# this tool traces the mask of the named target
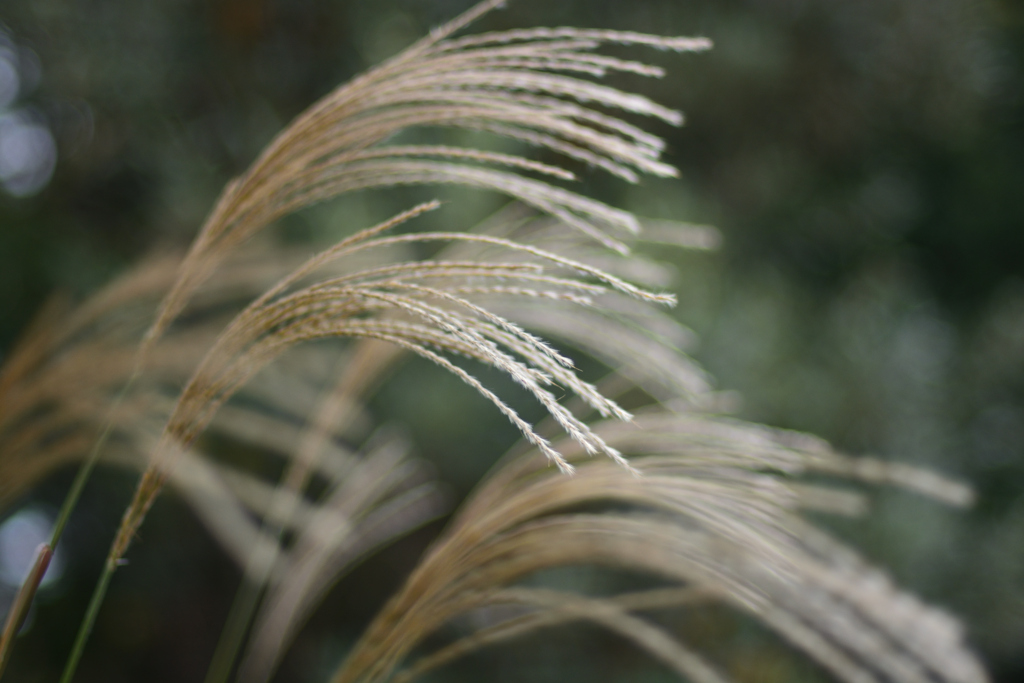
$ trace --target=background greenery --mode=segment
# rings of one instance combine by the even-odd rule
[[[707,55],[663,59],[671,74],[661,82],[626,83],[688,113],[683,129],[658,128],[683,179],[629,186],[585,172],[585,191],[646,216],[715,224],[725,236],[720,253],[664,256],[678,261],[679,315],[702,339],[694,353],[725,389],[736,391],[742,416],[820,434],[846,450],[937,467],[973,483],[980,502],[967,513],[943,510],[903,494],[877,494],[873,517],[840,529],[913,591],[960,614],[998,681],[1024,679],[1024,5],[1013,0],[559,0],[517,0],[480,27],[570,24],[712,37],[717,47]],[[17,65],[22,86],[0,115],[0,177],[4,172],[4,121],[47,127],[57,145],[53,177],[34,194],[0,193],[0,358],[49,293],[62,289],[82,296],[154,246],[187,243],[218,192],[288,120],[333,86],[385,58],[471,3],[467,0],[152,0],[7,0],[0,8],[9,63]],[[239,575],[182,504],[169,495],[158,506],[113,588],[81,669],[80,680],[197,681],[206,666]],[[380,418],[405,422],[421,454],[435,462],[457,499],[516,437],[489,406],[440,372],[411,363],[387,387],[376,408]],[[12,681],[54,680],[134,478],[106,471],[93,482],[67,536],[65,577],[48,588],[7,674]],[[348,578],[319,612],[282,670],[280,680],[311,680],[336,658],[439,527],[435,525],[392,548]],[[630,680],[639,654],[582,629],[471,660],[445,675],[461,678]],[[797,680],[817,675],[726,616],[709,612],[679,624],[704,640],[748,648],[731,673],[749,681]],[[323,240],[405,207],[376,196],[301,214],[286,226],[289,238]],[[447,216],[461,228],[499,206],[498,198],[474,195]],[[65,492],[70,474],[61,472],[20,505],[55,506]]]

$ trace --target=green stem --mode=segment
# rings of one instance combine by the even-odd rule
[[[61,678],[61,683],[71,683],[79,661],[84,650],[86,642],[97,617],[111,579],[118,565],[118,560],[108,557],[103,571],[95,588],[86,613],[81,624],[72,650]]]
[[[70,490],[65,498],[53,530],[50,543],[51,548],[55,548],[94,468],[98,461],[103,448],[113,431],[114,415],[121,405],[140,374],[141,367],[139,363],[110,406],[103,429],[93,446],[88,456],[82,463]]]
[[[30,607],[44,575],[50,559],[79,500],[90,476],[106,443],[113,431],[114,416],[128,394],[141,372],[141,358],[133,372],[111,404],[102,430],[89,453],[80,466],[70,489],[64,500],[59,514],[54,526],[50,542],[46,546],[45,561],[42,561],[44,554],[37,551],[37,559],[22,585],[10,610],[0,643],[0,679],[10,656],[14,638]]]
[[[238,653],[250,626],[252,618],[258,606],[263,590],[263,586],[254,582],[247,576],[243,576],[232,605],[205,679],[204,683],[223,683],[227,681],[235,662]]]
[[[280,554],[285,531],[295,512],[294,505],[288,503],[284,492],[299,494],[308,484],[313,467],[323,448],[323,442],[332,425],[342,422],[348,395],[352,392],[345,376],[350,364],[339,358],[336,371],[339,375],[333,389],[324,393],[311,425],[301,438],[295,456],[278,485],[263,527],[273,539],[273,545],[267,554],[258,542],[250,552],[241,582],[235,596],[209,668],[204,683],[226,683],[249,630]]]

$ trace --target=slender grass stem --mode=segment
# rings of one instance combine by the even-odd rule
[[[114,416],[141,373],[142,361],[140,357],[133,372],[111,404],[103,428],[89,453],[80,466],[71,487],[66,495],[52,532],[50,542],[40,547],[46,549],[45,554],[38,551],[34,565],[20,588],[8,615],[0,645],[0,679],[9,659],[15,635],[30,608],[50,560],[105,445],[113,431]]]
[[[39,585],[48,567],[53,554],[51,545],[43,543],[37,548],[35,559],[29,573],[18,592],[10,608],[0,640],[0,677],[1,677],[9,659],[8,655],[11,649],[11,645],[23,622]]]
[[[89,454],[80,467],[71,488],[65,498],[52,532],[50,544],[51,548],[55,548],[95,466],[103,449],[113,430],[114,416],[141,373],[141,362],[137,362],[136,367],[131,375],[115,398],[110,407],[103,429],[93,446]]]
[[[268,555],[257,545],[250,553],[243,577],[235,596],[209,668],[204,683],[226,683],[267,586],[272,571],[279,558],[285,531],[296,510],[281,496],[283,492],[299,493],[308,484],[313,467],[322,452],[323,442],[331,425],[340,423],[348,402],[346,398],[351,390],[347,383],[348,366],[344,359],[338,359],[335,372],[339,375],[335,388],[325,392],[311,426],[301,440],[296,459],[292,461],[278,485],[264,528],[273,536],[274,544]]]
[[[111,405],[104,427],[88,456],[80,468],[71,489],[65,499],[51,539],[51,546],[55,547],[81,495],[87,481],[99,458],[101,452],[113,430],[114,416],[141,373],[143,359],[141,352],[133,372]],[[69,683],[72,679],[110,582],[117,565],[117,561],[108,558],[80,626],[78,634],[61,679],[61,683]]]
[[[230,675],[239,651],[252,622],[252,618],[258,606],[266,583],[258,584],[244,575],[236,593],[206,676],[203,683],[225,683]]]
[[[60,683],[70,683],[73,679],[78,664],[106,594],[109,584],[118,565],[118,560],[109,555],[102,573],[95,588],[85,615],[80,625],[73,648],[66,664]]]

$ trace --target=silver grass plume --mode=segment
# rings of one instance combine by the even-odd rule
[[[158,302],[171,286],[182,256],[172,254],[146,260],[72,311],[62,300],[52,301],[13,349],[0,374],[0,504],[7,504],[51,471],[84,458],[108,414],[113,397],[132,372],[134,351]],[[201,357],[215,341],[223,324],[223,312],[260,293],[296,264],[296,255],[259,243],[228,260],[186,310],[190,323],[178,326],[151,348],[147,370],[113,416],[113,436],[103,462],[144,471],[175,399]],[[298,445],[319,433],[318,458],[309,464],[310,475],[334,488],[345,480],[364,454],[347,446],[365,439],[369,420],[357,399],[351,397],[346,418],[315,430],[308,417],[323,402],[322,369],[338,361],[312,348],[302,358],[285,358],[272,373],[265,373],[243,388],[245,401],[224,407],[209,429],[223,441],[258,446],[265,456],[286,464],[303,457]],[[179,462],[170,474],[172,484],[188,501],[213,534],[239,563],[245,565],[256,547],[264,564],[282,547],[260,527],[259,520],[274,518],[285,494],[254,470],[217,460],[196,444],[175,454]],[[326,524],[326,510],[297,493],[286,500],[294,509],[286,526],[298,532],[315,518]],[[423,522],[442,509],[436,499]],[[281,557],[276,572],[284,572],[289,558]],[[409,476],[423,479],[421,467]]]
[[[116,437],[107,458],[145,470],[107,559],[112,574],[165,482],[177,484],[266,597],[257,607],[238,679],[267,681],[300,627],[332,584],[366,553],[440,513],[444,502],[398,439],[358,435],[364,401],[399,355],[410,352],[453,373],[495,405],[524,434],[524,443],[486,480],[334,673],[334,681],[409,680],[477,648],[568,621],[590,620],[633,640],[687,679],[726,681],[714,664],[643,616],[646,610],[718,601],[753,615],[844,681],[979,683],[986,679],[954,620],[898,591],[885,576],[802,518],[801,511],[859,514],[867,505],[857,492],[799,480],[805,472],[903,486],[956,505],[970,500],[966,488],[925,471],[840,455],[816,439],[722,418],[703,372],[683,353],[690,334],[656,308],[675,299],[661,292],[660,267],[630,254],[642,222],[630,214],[550,183],[575,179],[567,169],[485,149],[391,143],[400,131],[423,126],[477,130],[540,147],[635,183],[641,174],[671,176],[658,138],[606,111],[652,117],[677,126],[682,116],[645,98],[584,80],[614,71],[661,77],[657,67],[594,53],[604,44],[638,45],[679,52],[706,50],[709,40],[570,28],[516,30],[454,38],[454,33],[503,2],[489,0],[313,105],[274,140],[243,175],[228,185],[186,256],[146,263],[71,313],[55,305],[0,370],[0,470],[17,474],[0,485],[0,499],[18,493],[49,469],[80,456],[103,420],[111,394],[141,366],[143,380],[111,418]],[[430,201],[359,232],[304,262],[244,261],[245,246],[266,226],[290,212],[356,190],[413,184],[456,184],[504,193],[519,203],[475,231],[396,232],[405,223],[440,206]],[[541,568],[595,563],[645,572],[669,582],[666,588],[605,598],[526,587],[517,582]],[[286,465],[280,482],[268,482],[204,453],[200,436],[210,429],[271,449]],[[506,373],[546,408],[547,423],[532,426],[454,359],[469,358]],[[296,345],[325,338],[350,341],[329,387],[292,372]],[[517,615],[485,625],[433,652],[413,657],[426,636],[459,617],[495,605],[518,605]],[[582,380],[565,353],[533,333],[541,332],[602,361],[613,373],[598,386]],[[654,239],[705,247],[708,230],[654,228]],[[138,318],[107,325],[131,307],[156,314],[144,333]],[[225,299],[250,301],[228,322],[216,313]],[[441,245],[431,259],[412,259],[402,250],[412,245]],[[306,488],[315,476],[330,482],[323,497],[310,501]],[[613,398],[645,396],[630,414]],[[264,409],[230,399],[248,391]],[[580,504],[609,506],[602,512],[571,512]]]
[[[480,648],[571,621],[590,621],[632,640],[688,680],[722,683],[729,678],[689,645],[645,617],[645,612],[718,602],[755,617],[841,680],[861,683],[890,681],[982,683],[987,675],[963,644],[963,631],[954,619],[898,590],[884,574],[802,517],[803,511],[853,516],[865,513],[868,501],[859,491],[820,482],[823,477],[898,486],[951,505],[965,505],[972,499],[968,488],[925,470],[866,458],[849,458],[809,435],[773,429],[709,413],[715,401],[700,372],[675,346],[686,342],[688,333],[653,305],[630,306],[628,315],[645,326],[629,325],[614,300],[623,296],[613,290],[594,294],[594,305],[580,310],[593,319],[571,317],[574,308],[536,307],[532,328],[549,328],[561,342],[582,349],[623,370],[600,383],[600,394],[612,396],[638,391],[657,400],[637,410],[633,421],[601,420],[589,424],[605,443],[625,455],[642,476],[630,476],[618,466],[588,457],[584,446],[564,436],[553,444],[576,469],[571,478],[545,467],[546,457],[525,441],[480,486],[335,673],[333,682],[408,681]],[[283,585],[258,614],[238,680],[266,682],[305,615],[299,608],[303,587],[289,599]],[[574,565],[599,565],[649,574],[669,584],[655,590],[601,597],[522,586],[518,582],[541,570]],[[510,238],[527,235],[583,259],[591,246],[551,221],[512,210],[489,229]],[[649,374],[631,364],[636,349],[649,346],[678,361]],[[434,652],[421,651],[425,638],[454,624],[478,626]],[[476,301],[494,311],[519,306],[519,297],[483,290]],[[463,619],[496,606],[519,606],[518,612],[499,620]],[[459,244],[444,254],[470,258],[474,244]],[[598,412],[579,397],[569,408],[581,415]],[[607,508],[604,512],[574,513],[579,506]],[[561,431],[553,417],[538,431]]]
[[[230,183],[192,246],[144,341],[142,355],[168,328],[194,293],[233,249],[269,223],[297,209],[354,190],[412,184],[453,183],[503,192],[624,255],[628,250],[620,238],[639,232],[639,222],[630,214],[538,180],[480,165],[484,162],[571,180],[571,172],[517,157],[475,149],[384,144],[399,131],[416,126],[451,126],[481,130],[546,147],[636,181],[638,171],[673,176],[674,170],[657,160],[664,144],[625,121],[590,109],[594,104],[681,124],[682,116],[645,98],[577,78],[620,70],[658,77],[661,69],[590,52],[605,43],[644,45],[672,51],[699,51],[711,46],[707,39],[655,37],[626,32],[562,28],[509,31],[448,40],[450,35],[501,2],[484,2],[389,61],[321,99],[276,138],[243,176]],[[284,350],[300,342],[329,337],[374,338],[397,345],[449,370],[488,399],[564,472],[572,469],[559,454],[500,398],[438,350],[470,357],[502,370],[532,394],[589,453],[603,452],[628,468],[624,459],[560,404],[547,386],[562,382],[604,414],[628,420],[628,414],[575,378],[569,361],[521,327],[468,301],[451,281],[471,277],[544,283],[544,267],[556,267],[572,273],[551,283],[579,293],[591,286],[611,289],[645,302],[674,303],[673,296],[647,291],[605,271],[533,245],[484,234],[446,232],[385,235],[387,231],[439,205],[429,202],[356,234],[311,259],[248,306],[219,337],[181,394],[107,560],[112,567],[123,554],[165,480],[171,454],[193,442],[232,393]],[[409,243],[462,241],[484,244],[528,262],[412,262],[381,269],[367,269],[302,287],[298,284],[323,266],[359,252]],[[475,164],[441,162],[441,157],[479,162]],[[535,289],[520,287],[523,297],[534,298]]]

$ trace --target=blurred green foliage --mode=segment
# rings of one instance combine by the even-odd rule
[[[961,615],[998,681],[1024,677],[1024,20],[1024,5],[1010,0],[635,0],[616,2],[515,0],[481,28],[565,24],[712,37],[716,50],[699,57],[671,58],[668,78],[638,88],[688,115],[686,128],[658,128],[684,178],[629,187],[584,170],[584,190],[642,215],[715,224],[724,232],[724,248],[716,255],[655,254],[678,262],[679,317],[696,329],[702,341],[696,354],[725,389],[739,392],[743,417],[817,433],[847,450],[932,466],[974,483],[979,503],[967,513],[942,510],[902,494],[878,494],[873,517],[841,528],[909,588]],[[401,49],[432,26],[468,7],[470,0],[190,0],[7,0],[0,11],[23,73],[21,93],[6,107],[48,125],[58,146],[51,182],[32,196],[0,195],[0,359],[49,292],[87,293],[150,248],[188,242],[220,189],[287,121],[335,85]],[[79,680],[195,681],[204,671],[238,574],[173,497],[159,506],[103,611],[127,629],[98,626]],[[398,376],[375,407],[383,418],[406,421],[423,455],[463,494],[516,435],[456,381],[412,365]],[[131,489],[130,477],[108,473],[94,483],[68,537],[69,572],[43,602],[12,663],[11,680],[52,680],[65,654],[107,541]],[[336,657],[431,536],[430,529],[396,546],[348,579],[322,608],[280,678],[311,680]],[[450,671],[452,679],[471,678],[490,665],[507,672],[489,680],[555,680],[566,671],[595,680],[629,679],[639,657],[587,628],[554,647],[541,637],[489,660],[474,659]],[[403,207],[375,195],[348,207],[305,212],[287,227],[301,238],[327,239]],[[815,674],[757,640],[735,674],[751,681],[802,680]],[[709,613],[679,627],[749,645],[742,627]],[[498,205],[495,198],[474,198],[454,217],[463,228]],[[68,480],[65,472],[32,496],[37,503],[58,503]],[[157,538],[173,553],[151,552]],[[426,390],[445,401],[417,399]]]

